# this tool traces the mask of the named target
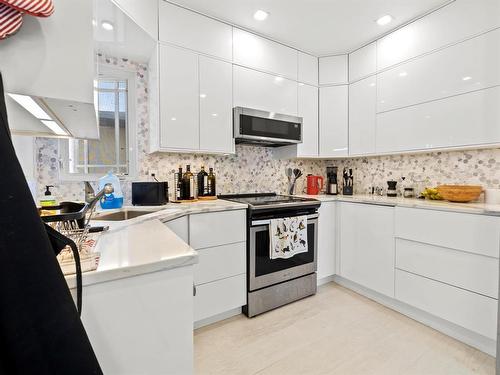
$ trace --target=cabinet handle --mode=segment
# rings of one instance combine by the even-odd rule
[[[193,284],[193,296],[196,296],[197,292],[196,286]]]

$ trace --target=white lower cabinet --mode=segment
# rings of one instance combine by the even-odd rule
[[[400,270],[396,270],[395,289],[396,298],[401,301],[424,311],[494,340],[496,339],[497,317],[497,300],[430,279]]]
[[[189,215],[189,244],[198,251],[198,263],[194,265],[194,283],[195,287],[194,306],[194,320],[198,326],[203,324],[203,320],[240,308],[246,304],[246,210],[235,210],[229,211],[213,212]]]
[[[318,230],[317,262],[317,281],[334,275],[336,270],[336,243],[337,239],[336,222],[336,212],[337,202],[322,202],[319,209]]]
[[[198,322],[203,320],[246,305],[246,274],[240,275],[200,285],[196,285],[196,290],[194,300],[194,321]]]
[[[348,155],[348,85],[341,85],[343,86],[320,87],[319,108],[319,157],[336,157]]]
[[[340,275],[345,278],[384,295],[394,298],[394,208],[376,205],[341,202],[339,207],[340,263]]]
[[[188,216],[182,216],[182,217],[175,219],[169,221],[165,223],[166,226],[174,232],[177,236],[181,238],[184,242],[189,243],[189,229]]]

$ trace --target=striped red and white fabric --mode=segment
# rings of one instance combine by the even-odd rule
[[[52,0],[0,0],[0,2],[13,8],[23,13],[29,14],[33,16],[42,17],[47,17],[51,15],[54,11],[54,6]]]
[[[22,17],[22,13],[15,9],[7,5],[0,3],[0,40],[6,38],[15,33],[19,30],[22,25],[23,21]]]

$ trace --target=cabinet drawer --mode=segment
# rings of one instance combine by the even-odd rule
[[[398,207],[396,210],[396,237],[412,240],[469,252],[498,258],[499,254],[500,234],[500,218],[488,216],[409,208],[402,208]]]
[[[202,284],[241,274],[246,273],[246,241],[238,243],[209,248],[202,249],[198,251],[199,258],[199,262],[194,265],[194,281],[196,285]]]
[[[201,285],[196,287],[196,295],[194,298],[194,322],[211,317],[245,305],[246,303],[246,274],[240,275]]]
[[[497,299],[498,297],[498,259],[421,243],[399,239],[396,239],[396,268],[407,271],[478,293]]]
[[[497,317],[497,301],[491,298],[483,296],[435,281],[399,270],[396,270],[396,277],[395,284],[396,298],[401,301],[439,317],[494,340],[496,339]]]
[[[246,241],[246,210],[236,210],[234,211],[228,211],[198,214],[190,215],[190,244],[193,249],[200,249],[233,243]]]

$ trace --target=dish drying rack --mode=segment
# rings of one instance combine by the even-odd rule
[[[77,290],[77,304],[78,312],[81,313],[82,277],[82,272],[90,271],[97,269],[100,254],[92,251],[96,243],[95,239],[89,239],[90,221],[95,211],[97,203],[105,193],[102,190],[90,203],[62,202],[58,205],[52,206],[47,206],[40,208],[40,214],[44,211],[59,211],[59,214],[41,216],[41,219],[59,234],[58,239],[67,245],[57,256],[57,258],[64,275],[76,274]]]

